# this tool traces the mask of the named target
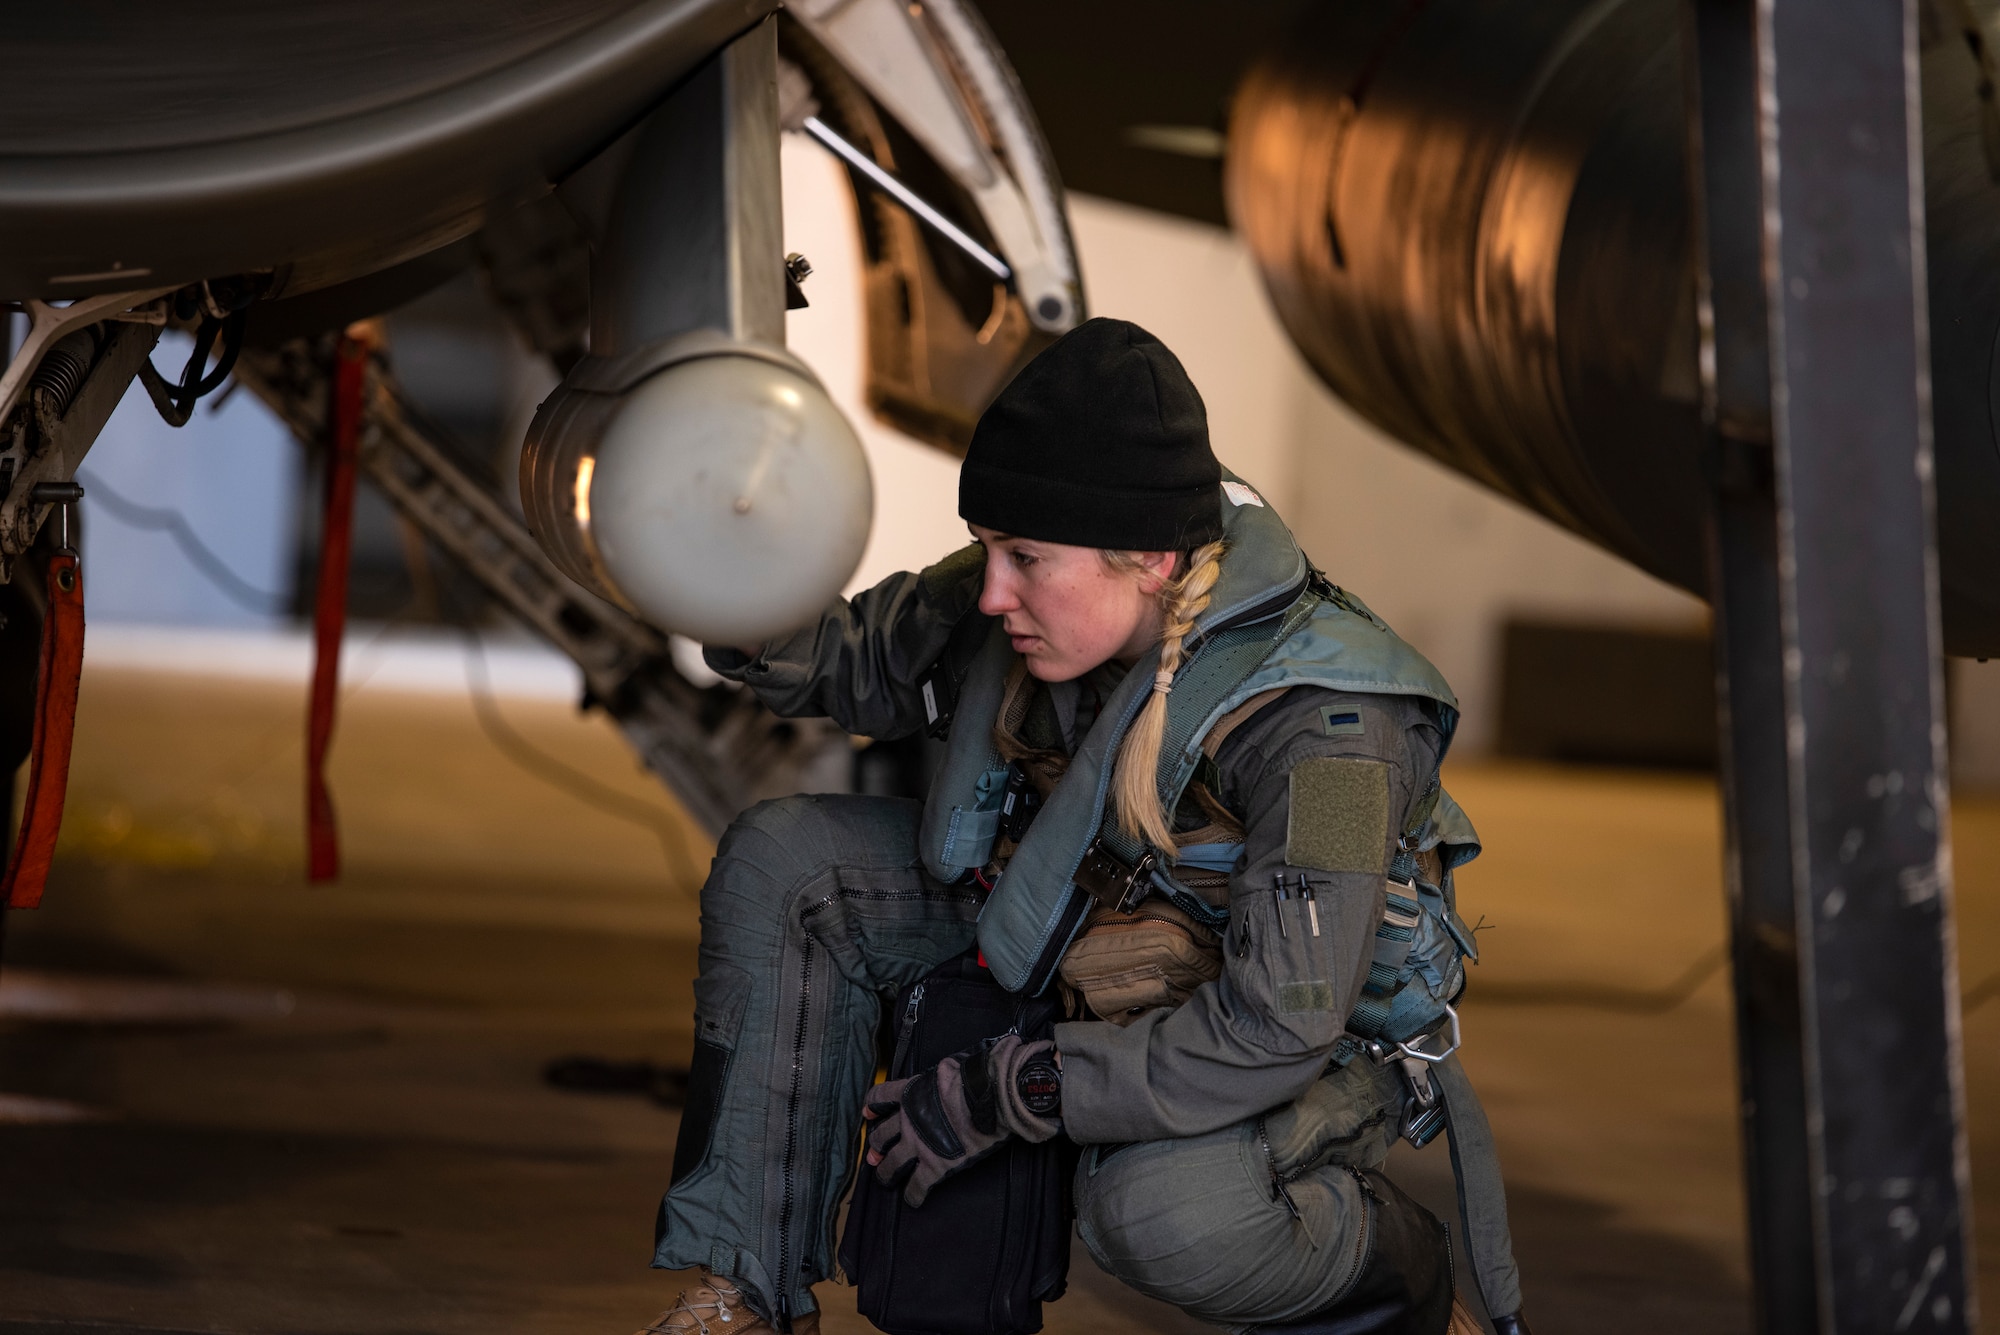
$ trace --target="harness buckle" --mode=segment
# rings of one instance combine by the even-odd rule
[[[1420,1103],[1405,1116],[1403,1135],[1414,1148],[1422,1148],[1444,1130],[1447,1123],[1447,1110],[1442,1100],[1436,1098],[1434,1091],[1432,1101],[1427,1107]]]
[[[1430,1053],[1419,1047],[1413,1047],[1410,1042],[1398,1042],[1394,1048],[1395,1055],[1406,1062],[1413,1061],[1426,1064],[1440,1063],[1455,1053],[1462,1044],[1462,1039],[1459,1018],[1454,1007],[1447,1003],[1442,1005],[1447,1017],[1446,1027],[1449,1032],[1449,1044],[1442,1052]],[[1413,1042],[1420,1044],[1425,1042],[1441,1031],[1433,1030],[1430,1034],[1418,1036]]]
[[[1391,1043],[1378,1038],[1362,1040],[1361,1049],[1378,1064],[1386,1065],[1390,1060],[1400,1060],[1408,1070],[1410,1062],[1422,1066],[1440,1063],[1455,1053],[1462,1044],[1460,1022],[1455,1008],[1449,1004],[1442,1004],[1447,1018],[1442,1027],[1408,1041]],[[1449,1033],[1449,1044],[1442,1052],[1432,1053],[1412,1044],[1422,1044],[1446,1029]]]
[[[1425,1063],[1406,1058],[1399,1058],[1398,1062],[1413,1099],[1419,1108],[1428,1109],[1437,1102],[1438,1094],[1430,1075],[1430,1067]]]
[[[1159,860],[1151,849],[1144,851],[1136,865],[1127,862],[1108,849],[1099,836],[1087,848],[1072,878],[1073,883],[1101,907],[1125,914],[1133,912],[1152,891],[1152,874]]]
[[[1404,1124],[1404,1136],[1414,1147],[1421,1148],[1446,1128],[1447,1112],[1431,1072],[1431,1066],[1444,1060],[1457,1050],[1462,1040],[1456,1010],[1446,1005],[1449,1046],[1441,1053],[1429,1053],[1420,1046],[1440,1031],[1390,1046],[1378,1040],[1367,1045],[1370,1055],[1385,1066],[1392,1059],[1399,1066],[1409,1097]]]
[[[1009,762],[1008,777],[1002,800],[1000,826],[1000,835],[1018,845],[1024,839],[1028,829],[1042,804],[1041,795],[1019,762]]]

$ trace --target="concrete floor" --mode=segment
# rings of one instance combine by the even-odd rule
[[[673,1299],[678,1277],[647,1270],[653,1210],[670,1162],[677,1115],[638,1096],[565,1093],[540,1079],[546,1062],[571,1053],[672,1063],[686,1058],[700,840],[605,814],[505,760],[480,733],[463,699],[359,689],[348,696],[333,772],[349,869],[339,884],[307,888],[300,879],[299,695],[288,687],[100,670],[87,676],[65,849],[44,910],[11,916],[0,990],[0,1335],[68,1331],[331,1335],[484,1332],[624,1335]],[[1484,767],[1447,776],[1489,842],[1462,882],[1467,916],[1488,926],[1466,1016],[1468,1062],[1490,1105],[1506,1164],[1527,1291],[1538,1333],[1748,1331],[1727,990],[1712,960],[1724,933],[1713,785],[1686,777]],[[1971,986],[2000,972],[2000,800],[1960,799],[1955,814],[1963,975]],[[506,713],[538,746],[672,815],[612,732],[555,704],[515,701]],[[2000,997],[1968,1015],[1966,1037],[1976,1191],[1985,1219],[2000,1219]],[[1051,1332],[1196,1331],[1197,1323],[1126,1292],[1078,1254],[1070,1295],[1047,1312]],[[1450,1174],[1443,1147],[1398,1158],[1397,1177],[1444,1209]],[[829,1333],[862,1332],[848,1288],[824,1285]],[[2000,1280],[2000,1246],[1980,1249],[1987,1292]],[[1687,1001],[1668,1005],[1681,978],[1698,980]]]

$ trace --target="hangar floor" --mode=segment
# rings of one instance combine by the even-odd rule
[[[501,756],[462,697],[359,688],[348,695],[333,771],[349,869],[339,884],[307,888],[300,879],[299,690],[158,673],[95,669],[86,681],[65,851],[44,910],[9,917],[0,1028],[0,1335],[71,1331],[281,1335],[625,1335],[672,1299],[678,1277],[647,1271],[652,1213],[672,1152],[676,1114],[640,1095],[564,1092],[542,1082],[545,1063],[568,1054],[672,1063],[685,1055],[696,920],[689,869],[705,850],[675,846],[659,829],[607,814]],[[1713,784],[1698,777],[1468,765],[1449,778],[1489,843],[1463,882],[1468,917],[1490,925],[1466,1018],[1468,1058],[1498,1125],[1532,1313],[1541,1333],[1748,1331]],[[2000,799],[1966,798],[1955,809],[1962,968],[1970,988],[2000,972]],[[534,745],[659,811],[665,804],[608,727],[548,701],[506,701],[506,716]],[[2000,1222],[2000,998],[1990,983],[1965,1026],[1976,1190],[1984,1219]],[[1127,1293],[1079,1254],[1070,1296],[1048,1311],[1051,1332],[1193,1331],[1197,1323]],[[1396,1169],[1439,1206],[1450,1197],[1446,1154],[1437,1146]],[[860,1332],[849,1289],[825,1285],[828,1332]],[[2000,1293],[2000,1230],[1989,1224],[1981,1257],[1987,1294]]]

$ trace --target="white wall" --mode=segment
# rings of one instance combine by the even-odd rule
[[[2000,660],[1978,661],[1963,658],[1945,660],[1949,676],[1951,771],[1954,784],[1965,789],[2000,790]]]
[[[800,135],[786,134],[782,151],[786,250],[805,254],[815,270],[803,288],[810,306],[787,315],[788,347],[814,369],[861,436],[872,470],[875,493],[874,527],[848,592],[865,588],[900,570],[918,569],[970,541],[965,524],[957,516],[957,460],[876,420],[863,404],[865,339],[861,242],[845,171],[828,152]]]
[[[168,427],[136,380],[85,459],[78,478],[85,484],[83,553],[88,616],[95,622],[242,627],[275,626],[285,623],[301,452],[284,426],[249,392],[232,392],[224,402],[203,401],[185,428]],[[142,524],[178,517],[247,589],[237,589],[242,601],[233,600],[201,573],[168,533]],[[171,335],[154,352],[154,361],[176,380],[189,346],[185,336]],[[137,526],[115,504],[119,498],[152,512]]]

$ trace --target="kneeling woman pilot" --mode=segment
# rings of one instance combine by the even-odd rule
[[[916,735],[955,696],[948,751],[927,802],[852,795],[800,796],[758,805],[726,832],[703,892],[693,1085],[659,1222],[655,1265],[707,1273],[651,1330],[817,1331],[812,1285],[832,1272],[836,1215],[867,1117],[872,1168],[918,1203],[937,1183],[1008,1138],[1067,1136],[1084,1147],[1074,1186],[1080,1236],[1102,1268],[1136,1289],[1233,1330],[1476,1331],[1454,1299],[1449,1235],[1380,1171],[1395,1138],[1427,1136],[1448,1104],[1459,1157],[1490,1157],[1486,1129],[1448,1047],[1470,939],[1451,906],[1450,868],[1478,850],[1470,827],[1436,782],[1457,713],[1445,681],[1359,602],[1319,577],[1264,499],[1217,465],[1200,396],[1169,349],[1133,324],[1097,318],[1068,334],[1023,370],[980,420],[961,475],[959,506],[977,542],[920,573],[896,575],[756,654],[710,648],[708,662],[785,716],[827,715],[852,733],[886,739]],[[1064,987],[1089,1018],[1056,1025],[1052,1045],[1010,1036],[870,1092],[885,1002],[976,941],[996,980],[1017,993]],[[1472,1173],[1468,1192],[1474,1276],[1503,1331],[1524,1330],[1495,1173]],[[1079,863],[1103,852],[1154,872],[1137,913],[1084,894]],[[997,808],[1011,771],[1042,797],[1032,828],[1002,832]],[[916,1085],[956,1135],[924,1134],[905,1120]],[[1151,939],[1155,968],[1130,956]]]

